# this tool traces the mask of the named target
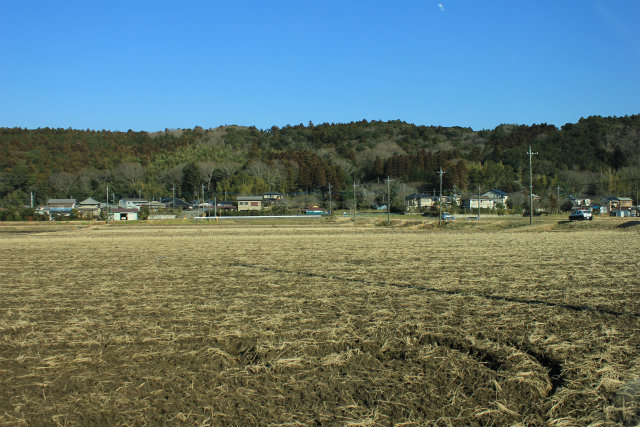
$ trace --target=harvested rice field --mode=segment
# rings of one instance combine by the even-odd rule
[[[68,226],[0,227],[0,425],[211,425],[360,425],[556,425],[636,425],[640,420],[640,226],[600,226],[593,224],[555,224],[533,227],[479,229],[462,225],[441,230],[422,226],[382,227],[369,224],[263,225],[217,224],[210,225]]]

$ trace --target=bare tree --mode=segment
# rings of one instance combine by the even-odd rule
[[[49,177],[49,184],[56,192],[65,196],[69,196],[71,189],[76,182],[76,175],[70,173],[64,172],[58,172],[52,173]]]
[[[353,179],[356,179],[357,170],[353,163],[347,160],[342,158],[339,158],[334,160],[334,164],[335,164],[340,167],[345,174],[346,175]]]
[[[239,164],[235,162],[231,161],[226,161],[218,163],[218,168],[221,172],[224,178],[228,178],[234,175],[240,168]]]
[[[211,186],[211,182],[215,173],[217,169],[216,163],[211,161],[203,161],[196,163],[201,173],[202,179],[203,181],[207,182],[207,191],[209,191]]]
[[[268,168],[267,164],[261,161],[257,160],[253,160],[248,164],[246,168],[247,172],[250,176],[263,177],[265,172]]]
[[[282,187],[285,180],[285,175],[284,166],[279,162],[275,162],[272,166],[267,167],[267,168],[264,172],[263,177],[268,186],[270,190],[279,189],[277,188]]]
[[[182,181],[184,164],[174,166],[173,168],[164,171],[161,175],[161,180],[169,187],[173,187],[180,188]]]
[[[117,166],[114,172],[115,176],[123,182],[128,185],[132,188],[138,188],[144,176],[145,172],[145,168],[138,163],[130,162],[125,162]]]
[[[77,178],[79,187],[82,192],[88,193],[95,190],[104,190],[108,181],[110,177],[110,173],[105,170],[100,170],[93,168],[87,168],[80,171]]]

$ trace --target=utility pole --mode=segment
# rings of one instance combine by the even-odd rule
[[[106,190],[106,209],[106,222],[108,225],[109,219],[109,186],[107,183]]]
[[[387,182],[387,207],[388,221],[388,225],[390,225],[390,209],[391,205],[390,194],[390,182],[395,180],[391,180],[389,176],[388,176],[386,180]]]
[[[354,180],[353,187],[354,206],[353,208],[354,210],[353,219],[355,223],[356,221],[356,211],[357,207],[356,198],[356,188],[357,186]]]
[[[172,186],[172,210],[175,214],[175,186]]]
[[[557,189],[557,213],[559,213],[560,201],[559,196],[560,186],[558,185],[556,189]]]
[[[530,181],[530,225],[532,225],[533,221],[533,201],[532,182],[532,156],[539,154],[536,152],[532,152],[531,147],[532,146],[529,146],[529,150],[527,153],[529,156]]]
[[[328,183],[329,201],[329,214],[331,217],[332,213],[332,192],[331,194],[332,186],[330,182]]]
[[[480,201],[481,203],[480,196],[480,186],[478,186],[478,222],[480,218]]]
[[[441,225],[442,217],[442,176],[445,172],[443,171],[441,167],[437,173],[440,175],[440,187],[439,206],[439,226]]]
[[[202,213],[203,217],[205,216],[205,212],[204,203],[205,203],[204,198],[204,186],[205,185],[201,184],[202,196]]]

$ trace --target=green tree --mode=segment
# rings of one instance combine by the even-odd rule
[[[183,196],[191,195],[195,195],[199,194],[200,187],[201,183],[201,173],[199,168],[194,162],[190,162],[185,165],[182,170],[182,181],[181,183]]]

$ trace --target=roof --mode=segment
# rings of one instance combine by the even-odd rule
[[[261,201],[263,200],[263,196],[237,196],[237,200],[240,201]]]
[[[90,197],[79,203],[79,205],[98,205],[101,203]]]
[[[410,195],[405,197],[405,200],[415,199],[422,198],[430,198],[435,197],[430,194],[424,193],[414,193]]]
[[[164,198],[160,200],[161,202],[166,204],[168,206],[166,207],[179,206],[177,207],[191,206],[190,204],[180,199],[174,198],[176,199],[168,198]]]
[[[49,199],[48,202],[49,205],[54,204],[74,204],[76,203],[76,199]]]
[[[144,203],[148,202],[147,199],[141,198],[124,198],[120,200],[125,202],[140,203]]]
[[[508,194],[498,189],[491,189],[486,193],[484,194],[490,193],[490,192],[495,194],[501,197],[505,197],[509,195]]]

